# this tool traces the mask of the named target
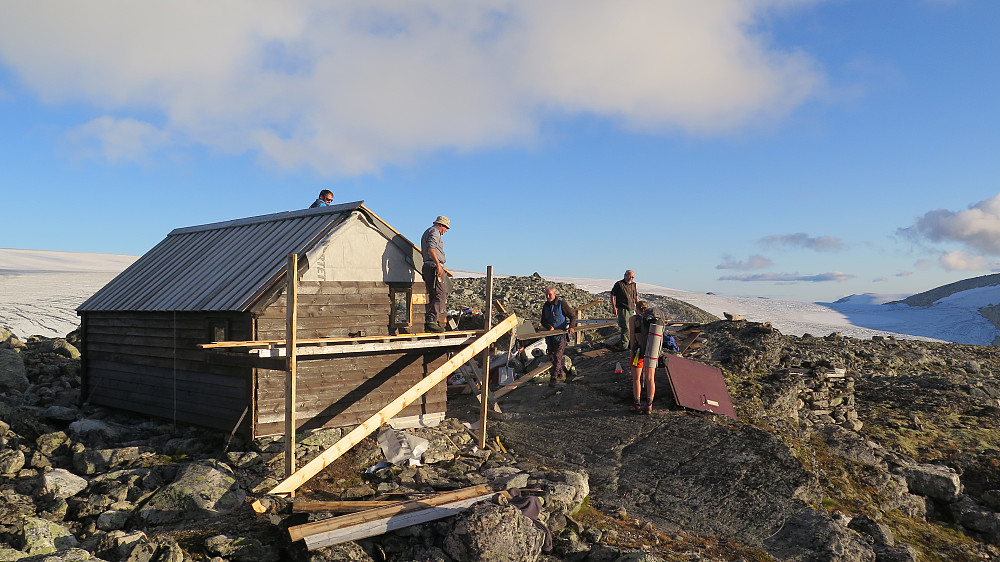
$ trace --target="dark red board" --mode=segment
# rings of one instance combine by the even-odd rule
[[[690,360],[674,355],[667,355],[666,369],[671,386],[678,404],[686,408],[729,416],[736,420],[736,413],[727,389],[722,372],[717,368]]]

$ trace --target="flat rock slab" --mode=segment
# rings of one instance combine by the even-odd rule
[[[764,540],[804,508],[803,500],[819,501],[817,483],[782,442],[770,434],[726,418],[661,409],[648,416],[627,413],[628,400],[623,400],[615,389],[625,382],[624,376],[604,373],[591,377],[589,372],[586,384],[569,384],[560,392],[545,399],[547,387],[527,387],[505,407],[505,420],[494,425],[506,445],[520,453],[548,463],[587,470],[590,474],[591,494],[603,504],[624,507],[630,513],[668,528],[683,527],[687,530],[730,537],[752,545],[762,545]]]

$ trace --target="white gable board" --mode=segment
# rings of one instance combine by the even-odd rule
[[[397,240],[389,240],[362,214],[355,211],[307,255],[308,268],[301,276],[302,281],[374,281],[412,283],[419,277],[412,263],[413,248],[401,237]]]

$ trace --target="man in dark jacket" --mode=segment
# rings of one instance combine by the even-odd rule
[[[623,350],[630,348],[629,320],[634,313],[638,298],[636,285],[634,281],[635,275],[634,270],[626,270],[623,279],[616,282],[612,288],[610,302],[613,314],[617,315],[621,336],[621,341],[619,348]]]
[[[546,343],[552,363],[550,379],[550,386],[555,386],[560,383],[564,383],[566,379],[563,367],[563,357],[567,342],[568,335],[574,333],[577,322],[577,314],[575,309],[558,296],[554,287],[547,287],[544,292],[546,301],[543,305],[540,319],[542,328],[546,330],[568,330],[568,334],[561,334],[546,337]]]
[[[442,235],[450,229],[450,220],[444,216],[438,216],[430,227],[423,234],[421,238],[421,251],[423,259],[421,274],[424,281],[429,299],[426,306],[425,319],[425,331],[430,332],[442,332],[446,329],[439,324],[439,320],[444,312],[447,301],[447,276],[443,265],[446,261],[443,245]]]

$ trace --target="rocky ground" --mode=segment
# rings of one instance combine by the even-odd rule
[[[0,333],[0,560],[263,560],[579,560],[588,562],[638,560],[977,560],[1000,559],[1000,354],[996,348],[887,339],[858,340],[837,335],[787,337],[766,324],[717,320],[702,326],[706,341],[691,357],[722,368],[739,421],[675,408],[664,371],[658,373],[656,411],[650,416],[629,415],[629,377],[614,370],[626,358],[595,339],[569,354],[582,380],[551,390],[542,378],[501,398],[502,414],[487,427],[506,449],[479,451],[463,423],[478,418],[474,398],[458,394],[449,401],[449,419],[438,428],[407,431],[430,440],[422,467],[390,467],[364,472],[384,457],[374,438],[368,439],[307,484],[299,496],[312,499],[364,499],[412,496],[480,484],[537,490],[542,506],[538,519],[552,534],[551,551],[542,552],[546,533],[508,506],[486,502],[460,516],[312,552],[290,541],[286,528],[326,515],[292,514],[287,501],[272,499],[260,516],[248,506],[283,477],[282,443],[277,439],[229,440],[229,436],[79,404],[79,358],[73,334],[55,340]],[[539,278],[511,278],[497,297],[510,309],[533,318],[546,282]],[[301,436],[297,455],[300,465],[336,441],[343,431],[327,430]],[[478,308],[473,289],[457,286],[451,308]],[[575,305],[597,297],[558,287]],[[611,313],[594,306],[593,319]]]

